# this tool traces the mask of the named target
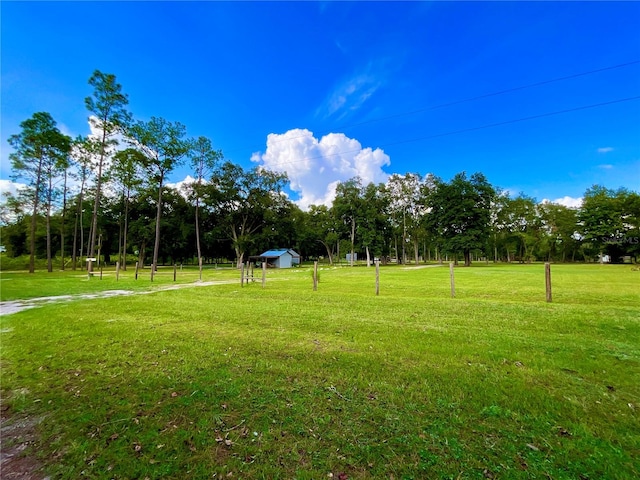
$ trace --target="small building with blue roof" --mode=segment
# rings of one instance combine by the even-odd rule
[[[266,251],[256,258],[265,263],[266,261],[267,267],[274,268],[291,268],[292,266],[300,264],[300,255],[291,249],[274,249]]]

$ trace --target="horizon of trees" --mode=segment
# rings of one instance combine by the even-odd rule
[[[383,184],[364,184],[358,176],[338,185],[332,206],[314,205],[304,212],[284,195],[287,176],[257,167],[247,169],[226,160],[207,137],[187,138],[185,125],[153,116],[148,122],[136,121],[126,109],[128,100],[114,76],[97,71],[88,79],[95,92],[84,100],[97,135],[71,139],[59,131],[50,113],[38,112],[20,124],[23,131],[10,137],[12,178],[28,184],[15,196],[8,195],[2,207],[0,233],[8,256],[30,255],[29,271],[34,272],[35,258],[47,258],[47,271],[53,271],[52,259],[59,256],[60,268],[93,268],[84,258],[102,257],[106,263],[118,261],[125,269],[132,256],[155,270],[158,264],[194,262],[200,264],[220,259],[234,260],[238,264],[273,247],[293,248],[305,258],[326,257],[330,263],[348,253],[368,261],[396,259],[400,263],[448,259],[470,265],[474,257],[500,261],[594,261],[607,256],[616,263],[629,255],[635,262],[640,251],[640,194],[626,189],[613,190],[597,184],[586,190],[581,208],[570,208],[556,203],[541,203],[523,194],[512,197],[490,183],[482,173],[458,173],[448,182],[433,175],[422,176],[418,173],[394,174]],[[165,185],[167,174],[188,159],[195,181],[180,190]],[[76,180],[73,192],[68,188],[70,178]],[[123,139],[120,149],[117,138]]]

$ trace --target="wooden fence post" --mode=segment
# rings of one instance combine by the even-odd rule
[[[173,274],[173,280],[175,283],[176,279],[177,269],[177,265],[178,264],[174,263]]]
[[[244,285],[245,270],[245,266],[244,261],[241,265],[241,287],[245,286]]]
[[[454,263],[450,261],[449,267],[450,265],[450,281],[451,293],[451,297],[454,298],[455,296],[455,288],[454,269]]]
[[[135,280],[139,279],[138,278],[138,272],[139,266],[139,262],[137,261],[135,265]]]
[[[551,267],[549,262],[545,263],[545,273],[546,295],[546,301],[549,303],[553,302],[552,301],[552,296],[551,275]]]
[[[265,288],[266,280],[266,263],[264,260],[262,263],[262,288]]]
[[[318,281],[317,277],[318,267],[318,262],[316,261],[314,261],[313,278],[313,291],[317,291],[317,287]]]
[[[120,262],[119,264],[119,262],[116,262],[116,281],[120,280],[119,279]]]
[[[377,259],[375,263],[376,269],[376,296],[380,295],[379,294],[379,271],[380,261],[378,260]]]

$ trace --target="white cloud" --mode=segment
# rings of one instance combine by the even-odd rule
[[[389,156],[380,149],[365,148],[356,140],[348,137],[341,133],[330,133],[318,140],[308,129],[294,129],[282,134],[269,134],[267,138],[267,148],[265,153],[253,153],[251,160],[260,163],[262,167],[273,171],[287,173],[291,189],[300,196],[296,203],[304,210],[313,204],[329,206],[335,197],[335,189],[338,183],[359,176],[365,184],[386,182],[388,175],[382,168],[391,164]]]
[[[126,149],[129,146],[127,141],[121,132],[117,132],[109,137],[109,141],[115,141],[115,145],[113,144],[107,147],[107,151],[111,153],[117,151]],[[100,141],[102,140],[103,131],[100,125],[100,119],[94,115],[91,115],[88,120],[90,131],[89,137],[93,138]]]
[[[603,154],[608,153],[614,150],[614,148],[612,147],[602,147],[597,149],[597,152]]]
[[[25,184],[4,179],[0,179],[0,203],[4,203],[5,193],[9,193],[15,196],[18,191],[26,186]]]
[[[571,208],[577,208],[581,207],[583,201],[583,197],[577,198],[568,196],[564,196],[564,197],[553,200],[543,199],[541,203],[550,203],[559,204]]]
[[[192,184],[196,181],[194,178],[189,175],[188,175],[181,181],[179,181],[175,183],[167,183],[166,186],[177,190],[186,195],[188,191],[188,186]]]
[[[372,73],[371,70],[375,68],[373,64],[369,64],[363,72],[354,75],[339,83],[327,97],[323,103],[316,111],[316,115],[326,118],[336,115],[336,119],[340,119],[357,110],[383,85],[385,75],[382,73]]]

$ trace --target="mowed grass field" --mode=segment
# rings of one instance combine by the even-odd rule
[[[90,280],[79,272],[37,273],[1,273],[2,301],[115,289],[153,293],[88,299],[75,297],[0,317],[1,336],[2,398],[9,415],[38,419],[38,443],[26,452],[41,458],[51,478],[188,479],[234,478],[239,479],[640,479],[640,272],[627,265],[552,265],[553,303],[545,303],[544,265],[479,265],[455,268],[456,298],[450,298],[449,267],[408,268],[397,266],[380,267],[380,296],[375,296],[375,268],[321,267],[318,291],[312,291],[311,269],[269,270],[264,290],[256,269],[257,282],[241,287],[237,270],[207,269],[203,275],[204,287],[162,290],[173,285],[173,269],[162,270],[151,285],[146,270],[136,282],[129,270],[116,281],[113,270]],[[196,270],[178,271],[176,284],[189,285],[198,279]]]

